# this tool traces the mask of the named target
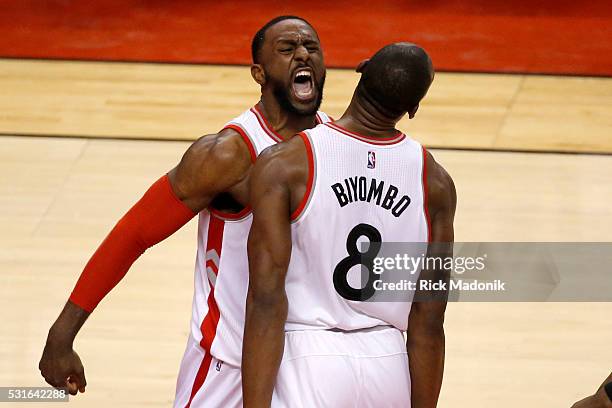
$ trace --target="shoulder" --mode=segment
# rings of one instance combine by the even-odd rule
[[[427,174],[426,178],[428,199],[430,208],[434,213],[440,210],[449,210],[454,213],[457,201],[455,184],[452,178],[443,166],[436,161],[430,152],[425,149],[425,166]]]
[[[252,179],[255,182],[263,182],[267,184],[286,185],[290,185],[301,180],[308,171],[308,160],[306,147],[304,141],[300,135],[295,135],[289,139],[280,143],[271,146],[265,149],[258,157],[253,170]]]
[[[249,147],[240,135],[232,129],[225,129],[218,133],[202,136],[191,145],[184,154],[179,164],[169,174],[172,183],[176,193],[180,197],[191,197],[224,191],[245,178],[252,163]]]
[[[227,128],[216,134],[212,134],[203,136],[196,140],[188,149],[183,157],[183,160],[195,161],[205,165],[204,159],[217,161],[220,164],[229,164],[243,161],[250,163],[251,157],[247,143],[239,133],[232,129]]]

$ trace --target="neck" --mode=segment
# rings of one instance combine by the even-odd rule
[[[264,116],[274,131],[280,135],[283,139],[287,139],[304,130],[312,128],[316,126],[316,114],[308,115],[301,115],[284,110],[273,96],[262,93],[261,99],[257,106]]]
[[[340,119],[336,121],[337,124],[353,132],[375,137],[387,137],[397,133],[395,127],[397,123],[403,115],[396,117],[384,112],[367,99],[358,95],[356,90],[353,96],[350,104]]]

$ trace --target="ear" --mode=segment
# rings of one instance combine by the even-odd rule
[[[366,60],[362,60],[358,65],[355,72],[362,73],[364,69],[367,65],[369,63],[369,59],[364,59]]]
[[[252,77],[255,81],[257,83],[261,86],[265,85],[266,81],[265,71],[264,70],[261,64],[254,64],[252,65],[251,66],[251,75]]]
[[[419,107],[419,104],[417,104],[414,108],[408,111],[409,117],[409,119],[413,119],[416,114],[417,111]]]

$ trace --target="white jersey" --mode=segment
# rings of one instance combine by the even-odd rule
[[[238,214],[228,214],[211,209],[202,211],[199,215],[197,255],[195,269],[195,289],[192,308],[191,336],[206,353],[221,361],[236,366],[240,365],[241,359],[245,309],[248,281],[247,240],[252,221],[251,208],[246,208]],[[264,149],[282,140],[281,136],[274,131],[259,110],[256,105],[228,123],[224,129],[231,128],[240,134],[249,147],[253,162]],[[326,114],[319,112],[317,116],[317,123],[324,123],[330,121]]]
[[[349,281],[349,270],[360,262],[350,257],[350,252],[364,252],[357,242],[419,242],[426,248],[429,237],[429,225],[426,207],[425,180],[426,174],[424,166],[425,151],[420,144],[401,133],[389,138],[376,138],[355,134],[330,122],[301,133],[309,156],[309,179],[306,194],[302,203],[292,216],[292,231],[293,247],[286,280],[286,289],[289,305],[286,331],[316,329],[358,330],[379,326],[393,326],[400,330],[406,330],[411,301],[377,302],[354,301],[350,296],[340,296],[338,282]]]
[[[197,255],[195,269],[194,295],[192,305],[191,330],[177,380],[174,407],[242,407],[240,372],[248,279],[247,240],[252,221],[251,209],[247,207],[238,214],[229,214],[212,209],[203,211],[199,214]],[[229,122],[223,129],[233,129],[240,134],[249,148],[252,161],[266,148],[281,141],[282,137],[275,132],[256,106]],[[317,123],[326,123],[331,119],[325,114],[319,111],[316,116]]]

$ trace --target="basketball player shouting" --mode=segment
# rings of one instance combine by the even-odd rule
[[[358,240],[363,238],[373,248],[376,242],[444,242],[444,256],[452,254],[453,229],[456,195],[452,179],[419,144],[395,129],[396,124],[406,113],[413,118],[435,75],[430,60],[423,49],[411,44],[399,43],[384,47],[357,69],[362,75],[349,106],[339,121],[318,126],[267,150],[259,157],[250,178],[250,194],[254,217],[248,243],[250,274],[242,362],[244,407],[400,407],[427,408],[436,406],[442,380],[444,357],[443,319],[446,306],[446,292],[431,302],[355,302],[346,280],[349,269],[361,262]],[[438,271],[440,279],[448,279],[448,272]],[[402,331],[407,331],[407,345],[403,340]],[[431,276],[437,271],[422,271]]]
[[[274,19],[261,28],[253,39],[251,75],[261,87],[261,100],[252,108],[228,123],[220,133],[203,137],[191,145],[175,168],[155,182],[138,202],[130,209],[109,234],[87,264],[62,312],[50,329],[39,367],[47,383],[57,387],[68,387],[70,393],[84,392],[86,384],[83,366],[73,347],[73,341],[84,322],[100,301],[124,276],[132,264],[145,250],[171,235],[199,213],[199,234],[191,331],[177,382],[175,406],[236,407],[242,406],[240,370],[245,301],[247,290],[248,270],[246,239],[251,224],[247,177],[257,155],[265,148],[328,119],[325,114],[316,112],[321,103],[325,74],[324,61],[317,33],[309,23],[299,17],[283,16]]]

